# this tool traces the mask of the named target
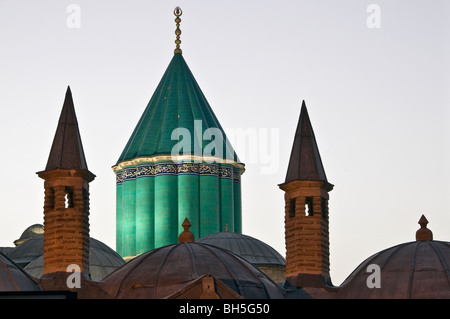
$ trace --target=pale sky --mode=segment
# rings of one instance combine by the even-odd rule
[[[446,0],[346,1],[239,1],[235,0],[123,1],[0,0],[0,134],[2,181],[0,185],[0,246],[11,246],[27,226],[43,222],[43,182],[35,173],[45,168],[67,86],[71,87],[88,167],[98,177],[90,184],[91,202],[91,236],[115,248],[115,176],[112,169],[173,56],[175,27],[173,11],[178,4],[182,9],[181,35],[183,55],[220,122],[227,132],[244,132],[253,138],[251,143],[233,144],[247,171],[242,176],[243,232],[269,244],[284,255],[284,194],[278,187],[284,180],[302,100],[306,102],[329,183],[336,185],[330,195],[331,276],[334,284],[339,285],[360,263],[373,254],[394,245],[414,240],[420,216],[424,213],[436,240],[448,241],[450,224],[450,92],[450,3]]]

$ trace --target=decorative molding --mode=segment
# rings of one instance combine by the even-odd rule
[[[245,168],[245,164],[236,162],[237,161],[211,156],[185,155],[180,155],[174,156],[170,155],[158,155],[147,157],[139,157],[129,160],[121,162],[114,166],[112,168],[115,173],[127,167],[132,166],[137,166],[141,164],[156,164],[159,162],[170,162],[178,164],[184,163],[201,164],[203,163],[208,164],[227,164],[239,169],[243,175]]]
[[[183,163],[161,162],[159,163],[152,163],[140,164],[134,167],[126,167],[120,170],[116,171],[116,184],[119,185],[128,180],[134,180],[141,177],[153,177],[163,175],[173,175],[175,176],[182,175],[217,176],[218,177],[227,179],[231,179],[235,182],[240,182],[241,178],[241,170],[235,167],[221,164],[197,163]]]

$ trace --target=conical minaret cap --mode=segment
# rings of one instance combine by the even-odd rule
[[[65,98],[51,149],[46,167],[46,171],[58,168],[67,169],[78,169],[87,170],[88,168],[84,153],[74,106],[71,90],[69,86],[66,91]]]
[[[310,120],[306,106],[305,101],[302,102],[300,115],[295,135],[287,172],[285,182],[286,183],[296,180],[319,181],[323,181],[327,182],[327,178],[325,172],[314,133]]]

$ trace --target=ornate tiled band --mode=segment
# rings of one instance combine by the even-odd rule
[[[131,180],[142,177],[152,177],[162,175],[188,175],[211,176],[216,176],[222,178],[231,179],[236,182],[240,182],[241,171],[239,168],[235,168],[231,166],[220,164],[196,163],[182,163],[165,162],[161,163],[151,163],[141,164],[135,167],[126,167],[116,172],[116,182],[118,185],[123,183],[124,181]]]
[[[245,166],[243,163],[237,162],[233,160],[210,156],[186,155],[179,155],[175,156],[162,154],[164,155],[157,155],[146,157],[147,156],[138,157],[118,163],[112,167],[112,168],[115,173],[127,167],[135,167],[142,164],[163,162],[182,163],[197,163],[220,164],[227,164],[239,169],[240,169],[242,175],[245,170]]]

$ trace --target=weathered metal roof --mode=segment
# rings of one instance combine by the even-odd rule
[[[9,252],[7,256],[22,268],[43,254],[43,234],[30,238],[19,245]]]
[[[40,291],[40,289],[36,282],[10,259],[1,253],[0,254],[0,292],[11,291]]]
[[[434,241],[432,233],[426,226],[428,221],[423,214],[419,221],[421,227],[416,233],[416,241],[400,244],[384,250],[370,257],[360,264],[344,282],[339,289],[338,298],[354,299],[359,298],[419,299],[428,298],[450,298],[450,242]]]
[[[43,271],[43,234],[32,238],[19,245],[8,254],[8,257],[23,268],[28,274],[36,278],[41,278]],[[100,280],[107,275],[125,263],[125,261],[112,249],[105,244],[91,237],[90,239],[89,262],[90,275],[93,281]]]
[[[289,162],[285,183],[295,180],[310,180],[323,181],[327,182],[327,179],[318,148],[314,133],[306,107],[305,101],[303,101],[294,140]]]
[[[88,170],[87,165],[82,144],[71,92],[70,87],[67,88],[63,106],[51,149],[46,167],[46,171],[58,168],[67,169],[81,169]]]
[[[255,265],[274,265],[285,266],[285,258],[272,247],[258,239],[247,235],[230,232],[221,232],[205,236],[196,241],[203,244],[213,245],[230,251],[251,263]]]
[[[400,244],[384,250],[373,255],[360,264],[344,282],[339,289],[336,297],[350,299],[382,298],[395,299],[450,298],[450,243],[441,241],[426,241],[421,240]],[[375,273],[377,265],[380,270],[379,274]],[[379,280],[380,288],[375,286],[377,280]],[[368,282],[372,288],[368,287]]]
[[[44,233],[44,229],[43,225],[39,224],[34,224],[26,228],[19,238],[20,239],[15,240],[14,243],[17,246],[29,239],[43,234]]]
[[[165,298],[175,293],[203,275],[210,275],[223,283],[244,298],[264,299],[269,298],[284,298],[284,292],[280,287],[255,267],[243,259],[219,247],[193,242],[181,242],[181,243],[165,246],[145,253],[135,258],[106,277],[102,282],[102,288],[114,298]]]

